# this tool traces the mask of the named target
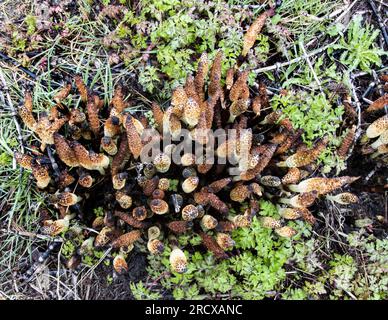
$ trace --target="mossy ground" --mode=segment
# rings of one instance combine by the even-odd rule
[[[29,174],[17,168],[12,158],[13,151],[21,148],[12,108],[16,108],[23,100],[23,93],[26,88],[33,89],[35,109],[46,110],[60,86],[77,73],[107,101],[111,98],[114,86],[119,82],[128,87],[133,110],[148,111],[152,100],[166,106],[172,89],[184,80],[187,74],[195,69],[197,57],[206,50],[213,59],[216,49],[222,49],[225,55],[224,72],[239,58],[244,33],[254,17],[261,13],[269,1],[229,0],[216,1],[142,0],[131,7],[126,0],[40,1],[20,1],[19,5],[7,0],[0,3],[0,50],[37,76],[32,79],[16,66],[0,58],[0,74],[8,88],[0,81],[0,198],[0,299],[82,299],[173,298],[320,299],[387,299],[387,192],[378,188],[387,183],[384,168],[354,152],[346,163],[339,161],[329,149],[322,157],[320,169],[330,176],[337,172],[364,177],[350,189],[360,197],[360,203],[351,207],[340,207],[327,200],[320,202],[314,213],[319,222],[313,228],[301,223],[294,226],[299,232],[294,240],[280,240],[256,223],[250,228],[236,232],[236,255],[233,259],[216,264],[211,254],[194,254],[187,275],[170,274],[167,264],[167,255],[159,258],[148,257],[141,242],[129,259],[130,274],[119,277],[113,276],[107,258],[112,257],[109,251],[98,252],[84,261],[79,272],[70,272],[63,264],[73,245],[65,241],[52,252],[48,260],[40,265],[28,282],[21,279],[53,239],[38,235],[41,208],[46,200],[35,189]],[[289,91],[291,98],[279,104],[298,125],[306,129],[306,140],[311,141],[326,134],[330,134],[333,149],[350,125],[342,121],[343,111],[332,98],[331,92],[342,85],[353,89],[364,109],[368,102],[362,97],[375,76],[387,72],[386,45],[380,33],[374,37],[374,31],[364,32],[367,24],[378,30],[376,18],[369,6],[361,1],[319,0],[284,0],[274,16],[269,20],[243,67],[261,71],[251,73],[250,82],[253,91],[259,81],[264,81],[276,97],[281,88]],[[314,118],[299,113],[301,101],[314,110]],[[35,138],[21,125],[21,135],[24,146]],[[277,215],[270,203],[263,202],[261,215]],[[352,18],[357,14],[361,16],[362,30],[357,31]],[[197,240],[181,237],[180,241],[195,248]],[[374,1],[381,12],[388,7],[379,1]],[[378,91],[364,97],[373,101],[378,95]],[[68,103],[80,103],[75,97],[68,97]],[[305,57],[305,52],[315,54]]]

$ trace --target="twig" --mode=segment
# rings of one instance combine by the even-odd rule
[[[26,237],[34,239],[34,238],[49,241],[58,242],[62,242],[62,239],[58,238],[54,238],[52,237],[34,233],[25,231],[19,231],[3,229],[0,229],[0,232],[8,233],[12,233],[19,236]]]
[[[6,82],[4,75],[1,69],[0,70],[0,79],[2,83],[3,90],[5,93],[7,100],[8,107],[9,107],[11,111],[11,115],[15,124],[16,129],[18,134],[17,138],[19,142],[21,152],[24,153],[23,139],[21,131],[21,128],[16,116],[18,114],[17,113],[12,103],[12,101],[9,93],[9,89]],[[15,159],[13,159],[14,163],[16,166]]]
[[[311,61],[307,55],[307,53],[303,45],[303,43],[304,42],[300,41],[300,46],[303,52],[304,57],[314,77],[314,78],[318,85],[321,92],[323,92],[323,91],[320,80],[319,79],[317,75],[311,62]]]
[[[379,14],[375,4],[373,0],[368,0],[368,2],[373,12],[377,19],[378,24],[382,32],[386,45],[388,46],[388,35],[386,27],[384,24],[382,19]]]
[[[256,74],[269,71],[274,70],[291,65],[292,64],[299,62],[304,59],[311,57],[320,53],[326,50],[334,44],[340,39],[338,38],[331,43],[321,48],[314,50],[307,54],[282,63],[277,63],[273,65],[261,68],[251,70],[256,73]]]
[[[1,52],[0,53],[0,59],[1,59],[6,62],[8,62],[12,64],[18,68],[25,73],[34,80],[36,80],[37,77],[36,74],[27,69],[20,65],[17,61],[12,58]]]
[[[351,147],[349,150],[348,155],[350,155],[351,154],[356,143],[360,136],[362,131],[361,128],[361,105],[358,98],[353,82],[354,79],[352,73],[350,76],[349,82],[354,101],[355,101],[355,105],[357,113],[357,126],[355,135],[352,146]]]

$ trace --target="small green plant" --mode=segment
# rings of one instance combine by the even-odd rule
[[[139,77],[139,82],[143,87],[146,90],[152,93],[155,89],[155,85],[160,81],[157,68],[156,68],[152,66],[148,65],[140,72]]]
[[[153,292],[149,289],[144,286],[143,281],[142,283],[141,281],[136,283],[132,282],[130,284],[130,288],[135,299],[138,300],[156,300],[161,298],[161,296],[159,293]]]
[[[36,17],[32,15],[27,15],[25,19],[25,23],[27,24],[27,35],[32,35],[36,30],[36,23],[37,25]]]
[[[334,45],[328,49],[329,55],[335,50],[343,50],[339,60],[342,63],[348,67],[350,71],[360,68],[363,71],[370,72],[373,65],[381,66],[381,56],[388,54],[382,50],[377,48],[374,43],[375,40],[379,34],[379,30],[375,29],[370,25],[367,24],[366,27],[362,27],[361,23],[364,18],[360,15],[356,15],[351,22],[346,37],[342,36],[339,44]]]

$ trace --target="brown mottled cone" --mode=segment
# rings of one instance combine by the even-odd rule
[[[123,166],[129,158],[130,152],[129,154],[129,149],[128,142],[126,134],[122,134],[120,143],[118,151],[114,157],[113,158],[111,166],[111,172],[112,176],[116,175],[122,168]]]
[[[221,88],[220,79],[221,81],[221,72],[222,62],[223,56],[222,51],[218,51],[211,67],[210,74],[210,81],[208,89],[208,93],[210,98],[214,97]]]
[[[313,190],[308,192],[302,193],[299,194],[290,199],[290,203],[292,206],[301,208],[308,207],[312,205],[316,199],[318,194],[317,191]]]
[[[150,224],[150,222],[142,221],[136,219],[131,215],[124,212],[119,211],[115,211],[114,214],[114,216],[116,216],[122,220],[129,225],[133,227],[141,229],[148,228]]]
[[[281,131],[283,132],[277,132],[272,135],[272,139],[268,142],[275,144],[280,144],[284,142],[289,135],[290,134],[286,131]]]
[[[51,107],[49,111],[49,115],[48,117],[50,121],[54,121],[56,119],[60,117],[59,111],[58,110],[58,106],[56,105],[52,107]]]
[[[195,219],[197,218],[199,213],[197,207],[191,204],[187,205],[182,209],[182,219],[186,221],[190,221]]]
[[[197,187],[199,183],[199,178],[196,176],[192,176],[185,179],[182,184],[182,190],[186,193],[190,193],[194,191]]]
[[[306,208],[281,208],[279,211],[280,215],[285,219],[294,220],[299,218],[303,216],[303,210],[309,210]]]
[[[152,199],[149,205],[153,213],[154,212],[155,214],[162,215],[168,213],[169,209],[169,207],[166,201],[159,199]]]
[[[276,229],[275,228],[275,233],[282,237],[290,238],[297,234],[296,230],[288,226],[283,226],[283,227]]]
[[[15,159],[18,164],[25,169],[32,170],[31,163],[33,159],[32,157],[26,154],[25,154],[15,151],[14,154]]]
[[[196,102],[196,100],[190,97],[189,97],[184,107],[182,120],[186,123],[191,127],[192,127],[196,126],[198,122],[200,117],[201,111],[200,105]]]
[[[233,240],[229,234],[225,233],[217,233],[216,237],[216,241],[218,245],[219,245],[221,249],[226,250],[232,248],[235,244],[234,240]]]
[[[339,148],[337,150],[337,154],[341,159],[345,159],[346,158],[351,147],[353,143],[356,131],[356,127],[354,124],[348,131],[344,137]]]
[[[203,52],[199,60],[197,72],[194,81],[195,86],[197,94],[199,97],[200,101],[203,101],[205,98],[204,87],[205,79],[207,75],[209,66],[208,57],[206,52]]]
[[[35,130],[35,127],[37,123],[32,113],[32,97],[31,92],[26,91],[26,95],[24,100],[24,104],[18,108],[18,112],[24,123],[27,127],[29,129],[33,131]]]
[[[254,98],[252,102],[252,110],[256,116],[260,116],[261,110],[261,98],[258,96]]]
[[[237,147],[237,143],[235,139],[228,139],[219,145],[216,151],[217,156],[221,158],[226,158],[231,157],[234,153]]]
[[[120,120],[118,117],[114,116],[110,116],[106,121],[104,125],[104,136],[111,137],[113,137],[119,134],[121,130],[120,127]]]
[[[137,207],[132,210],[132,216],[137,220],[142,221],[146,219],[148,214],[147,209],[143,206],[139,207]]]
[[[280,186],[282,182],[281,182],[280,178],[279,178],[275,176],[267,175],[266,176],[262,176],[260,179],[261,184],[265,186],[272,187],[278,187]]]
[[[30,91],[26,91],[25,93],[25,97],[24,104],[25,109],[31,113],[32,113],[33,109],[33,102],[32,95]]]
[[[67,169],[65,169],[61,171],[59,176],[58,179],[58,185],[59,189],[63,189],[70,185],[74,182],[75,182],[75,178],[71,175],[68,173]]]
[[[85,121],[86,119],[86,115],[78,109],[74,108],[75,109],[71,109],[70,113],[69,124],[72,125],[81,123]]]
[[[209,204],[212,207],[218,211],[223,214],[227,214],[229,210],[229,208],[219,197],[212,193],[203,192],[199,192],[194,194],[194,199],[196,203],[201,205],[205,205]]]
[[[126,172],[122,172],[117,174],[113,176],[112,175],[112,180],[113,188],[116,190],[121,190],[125,186],[127,178],[128,178],[128,174]]]
[[[171,158],[165,153],[160,153],[156,155],[153,160],[153,163],[155,167],[158,172],[164,173],[168,171],[171,165]]]
[[[138,230],[135,230],[131,231],[122,235],[116,239],[112,242],[112,247],[116,249],[116,248],[127,247],[132,244],[136,241],[141,237],[141,232]]]
[[[46,167],[34,162],[34,161],[31,163],[32,173],[37,182],[37,184],[38,188],[43,189],[47,187],[51,180],[49,173]]]
[[[210,215],[204,215],[201,220],[201,225],[205,230],[209,230],[213,229],[217,227],[218,223],[217,219]]]
[[[157,239],[153,239],[149,241],[148,240],[147,247],[148,249],[151,254],[155,254],[154,255],[163,253],[164,249],[164,245],[163,242]]]
[[[261,104],[262,108],[267,108],[271,105],[269,103],[269,99],[268,97],[266,85],[265,86],[264,82],[260,82],[259,85],[259,95],[261,100]]]
[[[202,174],[205,174],[212,168],[213,164],[209,164],[203,163],[205,164],[198,164],[197,167],[198,172]]]
[[[227,255],[224,251],[218,244],[216,240],[211,236],[203,232],[199,232],[199,234],[202,239],[203,243],[208,250],[213,253],[215,257],[221,259],[225,259],[229,257]]]
[[[123,274],[127,272],[128,272],[128,265],[123,255],[119,254],[114,258],[113,263],[113,267],[116,273],[119,274]]]
[[[388,114],[385,115],[381,117],[376,120],[370,125],[369,126],[366,131],[366,136],[369,138],[373,138],[377,137],[383,133],[384,131],[388,130]]]
[[[151,195],[158,186],[159,182],[159,177],[155,176],[151,178],[146,180],[143,187],[143,191],[144,195],[148,197],[151,196]]]
[[[89,125],[91,130],[94,134],[94,135],[98,137],[100,124],[98,114],[98,110],[94,102],[94,100],[90,95],[87,102],[87,114]]]
[[[273,8],[272,10],[268,10],[258,16],[248,29],[244,36],[243,45],[242,56],[246,56],[251,48],[252,48],[256,40],[258,35],[263,27],[266,21],[267,17],[271,16],[273,13]]]
[[[181,131],[181,122],[179,118],[174,114],[171,113],[169,117],[169,122],[168,120],[169,126],[169,132],[171,133],[172,137],[178,137]]]
[[[222,178],[224,179],[217,180],[211,183],[206,187],[206,191],[209,192],[216,193],[220,191],[225,188],[228,184],[232,182],[232,178]]]
[[[60,158],[62,162],[71,167],[77,167],[79,166],[79,162],[76,155],[74,151],[70,146],[68,142],[64,137],[57,133],[55,133],[54,136],[54,140],[55,148],[59,158]]]
[[[110,227],[104,226],[96,237],[94,242],[94,246],[97,247],[102,247],[107,245],[111,240],[113,236],[114,232],[114,230]]]
[[[199,117],[198,123],[194,129],[190,131],[191,139],[203,145],[207,144],[209,139],[208,136],[207,128],[206,111],[201,111],[201,113]]]
[[[54,96],[54,100],[56,103],[60,103],[61,102],[65,99],[66,99],[69,94],[70,94],[71,88],[72,87],[71,84],[67,84]]]
[[[278,147],[275,153],[275,155],[279,155],[284,153],[288,151],[300,137],[302,135],[303,131],[301,128],[294,133],[290,133],[287,137]]]
[[[166,224],[166,226],[172,231],[177,234],[182,234],[187,232],[191,227],[191,223],[188,221],[173,221]]]
[[[319,156],[324,150],[325,149],[328,142],[328,138],[326,137],[325,137],[314,146],[313,148],[305,150],[298,151],[293,155],[289,157],[283,162],[279,162],[278,165],[279,166],[296,167],[300,167],[308,165],[317,159]]]
[[[165,192],[163,190],[159,189],[155,189],[152,194],[152,198],[155,199],[164,199],[165,195]]]
[[[250,190],[249,190],[248,186],[244,185],[238,185],[230,191],[230,199],[233,201],[240,202],[240,203],[245,201],[251,194]]]
[[[130,105],[126,102],[124,102],[124,96],[123,89],[121,86],[117,86],[115,89],[113,97],[111,102],[114,108],[120,113],[127,107]]]
[[[216,229],[217,231],[224,232],[230,232],[237,228],[237,226],[231,221],[219,221],[217,226]]]
[[[350,184],[361,177],[342,176],[344,177],[331,178],[327,178],[319,177],[312,178],[302,181],[297,185],[290,185],[289,188],[291,191],[298,192],[306,192],[317,191],[319,195],[323,195],[333,191],[334,190],[340,188],[346,184]]]
[[[298,208],[299,212],[302,214],[302,218],[307,222],[312,225],[314,225],[316,223],[316,219],[312,214],[307,208]]]
[[[78,202],[78,198],[76,194],[69,192],[60,192],[62,193],[58,193],[53,196],[54,201],[58,204],[65,207],[74,205]]]
[[[167,191],[168,190],[170,186],[170,182],[169,179],[165,178],[161,178],[159,181],[158,185],[158,189],[160,189],[164,191]]]
[[[93,152],[89,152],[79,143],[75,141],[71,141],[71,146],[78,160],[80,165],[86,169],[91,170],[96,170],[101,171],[101,170],[109,165],[109,158],[103,154],[97,154]]]
[[[366,112],[372,112],[383,109],[384,107],[388,105],[388,94],[386,94],[376,100],[371,104],[370,105],[366,110]]]
[[[132,205],[132,197],[129,195],[121,191],[116,191],[116,199],[119,204],[121,208],[126,209],[130,208]]]
[[[182,115],[183,109],[187,102],[188,97],[183,87],[178,87],[172,92],[171,104],[174,108],[173,109],[174,114],[175,114],[179,117],[183,116]]]
[[[226,89],[229,90],[232,88],[234,82],[234,78],[235,68],[232,67],[227,70],[226,79],[225,81]]]
[[[85,102],[88,100],[88,90],[84,83],[82,77],[78,75],[74,77],[75,81],[75,84],[80,94],[81,98],[82,101]]]
[[[185,273],[187,270],[187,263],[188,265],[187,259],[183,251],[176,247],[171,251],[169,259],[172,271],[179,273]]]
[[[247,79],[248,81],[249,70],[246,70],[242,72],[233,85],[229,93],[229,97],[232,102],[234,102],[240,99],[245,100],[249,98],[249,88],[248,91],[248,98],[246,95]]]
[[[203,107],[205,114],[206,123],[206,127],[207,129],[211,129],[213,124],[216,99],[213,98],[210,102],[209,100],[203,102]]]
[[[42,145],[41,146],[41,150],[43,151],[45,147],[45,145],[50,144],[54,144],[54,140],[53,136],[67,121],[68,120],[64,118],[56,119],[52,122],[46,117],[41,117],[37,124],[35,128],[35,132],[39,137],[41,141]]]
[[[101,138],[101,146],[104,151],[110,155],[115,155],[117,152],[117,146],[115,142],[111,137],[105,136]]]
[[[21,118],[23,122],[27,127],[29,129],[33,131],[34,131],[37,124],[37,123],[31,111],[27,108],[30,108],[25,106],[29,104],[25,102],[26,103],[18,108],[18,113]]]
[[[138,159],[142,150],[143,146],[140,136],[132,120],[132,116],[128,115],[125,122],[125,126],[127,134],[127,138],[129,149],[133,155],[135,159]]]
[[[191,153],[185,153],[181,158],[181,162],[182,166],[186,166],[185,167],[194,165],[195,163],[195,155]]]
[[[343,98],[343,103],[345,114],[348,119],[351,123],[354,123],[356,120],[358,115],[355,109],[352,105],[351,97],[349,95],[345,94]]]
[[[103,109],[102,108],[104,105],[104,101],[100,99],[98,95],[94,94],[93,93],[92,98],[94,102],[94,104],[97,110]]]
[[[301,178],[301,173],[299,169],[295,167],[291,168],[290,168],[286,174],[286,175],[283,176],[282,180],[282,184],[285,185],[291,184],[295,184],[299,182]]]
[[[96,230],[99,230],[103,228],[104,226],[104,217],[98,216],[100,217],[96,217],[93,221],[92,224],[92,228]]]
[[[158,131],[161,132],[162,132],[163,128],[163,121],[164,113],[161,108],[157,103],[153,102],[151,107],[152,109],[153,117],[157,126]]]
[[[352,193],[346,192],[342,193],[341,193],[334,196],[327,196],[327,198],[332,200],[340,204],[348,205],[351,204],[357,203],[359,200],[357,196]]]
[[[280,221],[275,219],[271,217],[262,217],[261,219],[261,223],[263,227],[268,228],[273,228],[271,229],[279,228],[281,227],[281,223]]]
[[[230,107],[230,122],[234,121],[235,117],[236,117],[242,114],[246,111],[247,111],[249,106],[250,100],[248,99],[239,99],[235,101],[234,101]]]
[[[277,146],[274,144],[266,144],[255,148],[254,153],[260,154],[260,158],[258,163],[254,168],[241,173],[240,176],[241,179],[247,181],[252,179],[262,172],[272,158],[272,156],[273,156]]]
[[[69,220],[65,219],[54,220],[47,220],[43,222],[43,226],[42,231],[45,234],[47,234],[53,237],[58,235],[63,232],[67,230],[69,226]]]

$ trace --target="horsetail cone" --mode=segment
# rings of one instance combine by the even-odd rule
[[[188,262],[186,257],[183,251],[176,247],[171,251],[170,255],[169,260],[171,267],[171,268],[174,272],[181,273],[185,273],[187,270]]]
[[[291,191],[296,192],[307,192],[316,191],[319,195],[323,195],[333,191],[347,184],[350,184],[359,179],[361,177],[342,176],[344,177],[330,178],[326,178],[320,177],[312,178],[305,180],[301,182],[297,185],[289,185],[288,187]]]
[[[366,136],[369,138],[373,138],[377,137],[383,133],[383,132],[388,130],[388,114],[381,117],[376,120],[367,128],[366,132]]]
[[[149,240],[147,244],[147,248],[151,254],[155,255],[163,253],[164,249],[164,245],[163,242],[157,239],[151,239],[153,240]]]
[[[357,203],[359,200],[357,196],[353,194],[348,192],[344,192],[336,195],[327,195],[326,198],[333,201],[337,202],[337,203],[345,205]]]
[[[297,234],[296,230],[288,226],[283,226],[283,227],[275,229],[275,233],[282,237],[289,238],[290,238]]]
[[[116,273],[121,274],[128,272],[128,265],[123,254],[122,255],[121,253],[116,256],[115,257],[113,261],[113,267]]]

